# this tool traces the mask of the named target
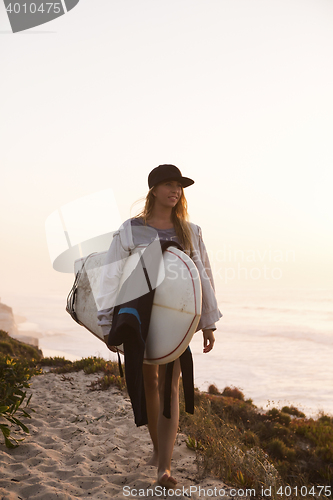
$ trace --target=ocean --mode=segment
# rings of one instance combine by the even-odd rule
[[[217,324],[215,348],[208,354],[202,353],[202,333],[197,331],[191,342],[195,369],[195,385],[201,390],[206,390],[210,384],[215,384],[222,391],[226,386],[237,387],[243,391],[246,399],[251,398],[254,404],[263,409],[293,405],[304,411],[307,416],[315,416],[321,411],[333,415],[332,383],[333,376],[333,290],[309,290],[305,289],[271,290],[228,290],[216,294],[223,317]],[[25,297],[11,294],[2,294],[2,302],[12,307],[15,315],[20,317],[19,330],[38,333],[39,345],[45,356],[64,356],[72,360],[90,356],[101,356],[106,359],[117,360],[116,356],[105,347],[103,343],[82,327],[76,324],[65,310],[67,295],[55,294]]]

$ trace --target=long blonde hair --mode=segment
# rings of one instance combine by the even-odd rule
[[[189,217],[187,207],[188,207],[186,197],[185,197],[183,188],[182,187],[181,195],[176,205],[172,209],[171,219],[173,223],[176,234],[180,243],[184,250],[191,253],[193,249],[192,242],[192,233],[189,221]],[[147,224],[147,220],[151,217],[155,201],[155,197],[153,194],[154,186],[149,190],[145,199],[145,205],[142,211],[135,216],[135,218],[142,218],[145,224]]]

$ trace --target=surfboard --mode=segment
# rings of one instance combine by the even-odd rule
[[[201,285],[199,273],[194,263],[187,254],[175,247],[169,247],[163,254],[160,261],[152,310],[144,357],[144,363],[151,364],[165,364],[178,358],[188,346],[198,325],[201,313]],[[74,266],[76,277],[72,292],[69,296],[69,301],[67,309],[75,320],[104,342],[104,336],[102,330],[97,321],[97,308],[95,300],[99,292],[101,271],[105,261],[106,252],[92,254],[86,258],[76,260]],[[134,270],[139,261],[139,253],[134,253],[128,257],[124,266],[122,279],[120,281],[119,290]],[[123,355],[123,345],[117,348]],[[144,247],[141,252],[145,251]]]

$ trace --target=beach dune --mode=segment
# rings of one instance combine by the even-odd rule
[[[31,431],[17,449],[10,450],[5,448],[4,444],[0,444],[0,499],[5,500],[32,500],[117,499],[145,497],[150,498],[166,498],[166,493],[156,490],[156,467],[145,465],[152,451],[149,435],[146,426],[137,428],[134,424],[130,400],[115,387],[105,391],[90,391],[88,387],[91,382],[96,379],[97,375],[85,375],[82,371],[64,375],[49,373],[33,377],[29,393],[33,394],[30,405],[36,411],[26,423]],[[192,486],[191,498],[206,498],[192,491],[198,485],[195,453],[186,447],[184,435],[178,434],[173,457],[173,473],[178,480],[177,488],[188,488]],[[207,478],[199,483],[202,488],[225,487],[219,480]],[[176,498],[189,498],[188,494],[183,495],[180,489]]]

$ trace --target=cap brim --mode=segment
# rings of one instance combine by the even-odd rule
[[[193,184],[194,184],[194,180],[191,179],[186,177],[182,177],[181,181],[180,181],[183,187],[184,188],[189,186]]]
[[[148,184],[150,189],[161,183],[173,180],[179,182],[182,186],[184,188],[194,184],[194,180],[191,179],[186,177],[181,177],[177,176],[173,177],[166,176],[166,178],[165,179],[161,179],[157,182],[155,183],[149,182],[149,178],[148,180]]]

